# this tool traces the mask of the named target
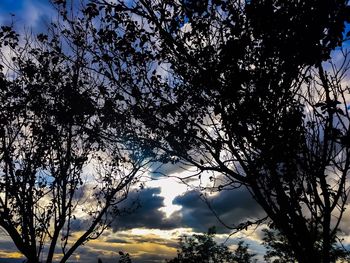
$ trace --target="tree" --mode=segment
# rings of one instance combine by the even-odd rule
[[[223,244],[217,244],[213,239],[215,235],[215,230],[209,229],[208,233],[204,234],[195,234],[189,237],[187,236],[182,236],[179,243],[180,245],[177,256],[173,259],[166,261],[169,263],[192,263],[199,262],[208,263],[212,262],[219,263],[223,263],[227,262],[234,263],[245,263],[254,262],[252,258],[256,255],[248,253],[248,245],[245,245],[241,240],[238,244],[238,246],[235,252],[231,252],[228,247]]]
[[[281,1],[277,0],[229,1],[222,0],[202,1],[170,1],[136,0],[132,2],[95,0],[90,2],[85,9],[87,29],[93,40],[88,46],[101,74],[108,78],[116,93],[127,96],[133,115],[141,123],[136,131],[141,141],[160,152],[158,160],[165,162],[178,162],[196,167],[201,176],[212,172],[213,189],[246,187],[278,229],[287,239],[299,262],[331,262],[331,246],[336,242],[336,236],[348,196],[347,178],[349,167],[349,115],[347,111],[346,88],[342,82],[347,73],[347,54],[341,68],[334,64],[327,68],[325,61],[331,60],[331,51],[342,44],[345,22],[349,21],[348,1]]]
[[[49,35],[40,34],[36,37],[23,37],[24,45],[18,43],[19,35],[7,26],[3,26],[0,32],[2,52],[0,56],[2,73],[0,73],[1,90],[0,97],[0,225],[12,239],[16,247],[26,258],[28,263],[38,263],[44,258],[47,263],[54,261],[66,262],[78,247],[90,240],[98,238],[109,225],[112,219],[124,212],[117,207],[127,197],[130,187],[136,183],[144,162],[142,150],[128,140],[128,122],[122,112],[116,113],[117,101],[112,101],[102,82],[86,69],[85,50],[77,43],[69,48],[54,31]],[[113,130],[115,136],[112,140],[106,138],[105,134]],[[110,101],[114,105],[113,113],[110,109]]]
[[[296,262],[296,257],[293,250],[285,236],[281,235],[281,233],[273,229],[263,229],[264,235],[263,240],[263,244],[267,250],[264,256],[265,261],[270,263],[292,263]],[[331,262],[349,262],[350,258],[350,252],[338,246],[333,245],[331,249]]]
[[[252,254],[248,252],[249,246],[246,244],[244,244],[244,241],[239,241],[238,246],[234,252],[233,257],[233,262],[241,263],[239,262],[246,263],[254,262],[256,263],[258,261],[255,259],[253,259],[256,254]]]
[[[296,258],[292,249],[288,244],[286,237],[275,231],[267,229],[263,229],[264,234],[263,241],[263,245],[265,246],[267,250],[265,255],[264,258],[266,262],[279,263],[294,263]]]
[[[129,253],[125,253],[121,251],[119,253],[120,256],[119,263],[132,263]]]
[[[120,257],[118,261],[118,263],[132,263],[129,253],[125,253],[121,251],[119,253]],[[98,263],[102,263],[104,262],[100,259],[98,259]]]

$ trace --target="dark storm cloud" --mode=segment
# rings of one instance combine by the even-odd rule
[[[210,227],[215,225],[220,233],[230,231],[222,225],[217,219],[206,203],[202,200],[199,191],[191,191],[187,192],[182,195],[175,198],[173,204],[182,206],[180,211],[174,213],[167,219],[165,212],[158,210],[164,206],[164,198],[160,195],[160,188],[147,188],[140,192],[132,192],[125,203],[125,207],[131,206],[133,201],[138,200],[140,206],[134,212],[120,216],[112,224],[113,231],[137,228],[146,228],[167,230],[182,227],[191,227],[194,231],[205,232]],[[251,196],[247,190],[242,188],[237,190],[223,191],[214,196],[206,198],[213,209],[223,222],[230,226],[235,226],[248,220],[253,220],[258,218],[264,216],[264,212]]]
[[[222,191],[217,195],[206,198],[215,212],[226,225],[232,226],[237,225],[248,220],[253,220],[264,215],[264,213],[260,207],[250,195],[246,189],[241,188],[241,189],[226,191]],[[182,218],[182,222],[183,227],[190,227],[197,231],[203,232],[208,230],[209,227],[213,226],[217,227],[218,232],[225,232],[230,231],[224,227],[216,218],[213,212],[209,208],[207,204],[202,200],[199,191],[191,191],[175,198],[173,202],[174,204],[182,206],[181,212]]]
[[[112,224],[112,228],[114,231],[121,230],[136,228],[146,228],[161,229],[163,230],[168,229],[172,229],[180,227],[179,222],[179,215],[175,213],[171,217],[167,218],[165,212],[158,210],[164,206],[164,198],[161,196],[159,196],[160,192],[160,188],[147,188],[139,192],[131,192],[128,197],[128,200],[122,205],[126,208],[131,207],[136,205],[132,203],[137,203],[138,207],[139,208],[133,209],[131,213],[125,214],[115,219]]]

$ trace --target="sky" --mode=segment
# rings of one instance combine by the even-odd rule
[[[29,29],[34,28],[38,31],[45,28],[45,24],[55,17],[55,13],[51,5],[48,0],[0,0],[0,24],[7,24],[13,22],[17,25],[25,26]]]
[[[79,248],[72,258],[70,262],[97,262],[98,256],[105,262],[116,262],[119,250],[130,254],[134,262],[139,263],[164,262],[164,259],[175,257],[179,235],[206,232],[210,226],[216,225],[218,230],[217,241],[222,242],[233,248],[242,237],[250,246],[251,251],[261,256],[265,249],[260,245],[262,234],[261,229],[249,229],[233,236],[228,239],[230,231],[219,223],[212,212],[202,200],[199,192],[182,184],[174,177],[168,178],[159,178],[146,183],[146,188],[140,192],[131,192],[130,200],[139,198],[141,207],[132,213],[115,220],[109,229],[97,240],[92,241]],[[0,24],[6,24],[14,22],[17,28],[37,32],[45,30],[45,26],[54,18],[56,14],[48,0],[0,0]],[[208,197],[209,201],[220,218],[228,225],[237,224],[245,220],[265,216],[263,212],[245,189],[234,191],[224,191]],[[8,236],[0,229],[0,262],[21,262],[21,256]],[[161,172],[173,176],[180,176],[187,173],[175,166],[165,165],[160,168]],[[344,225],[349,226],[346,230],[350,233],[350,219],[345,218]]]

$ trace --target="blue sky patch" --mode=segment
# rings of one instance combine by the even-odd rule
[[[24,1],[18,0],[1,0],[0,3],[0,5],[1,13],[8,12],[14,12],[22,9]]]

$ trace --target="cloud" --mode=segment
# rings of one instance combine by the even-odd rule
[[[6,234],[4,230],[0,227],[0,263],[5,262],[9,262],[7,263],[14,262],[23,262],[23,256],[17,249],[15,245],[8,234]]]
[[[22,259],[10,258],[0,258],[0,263],[23,263],[23,257]]]
[[[340,224],[339,228],[341,231],[343,235],[345,235],[350,236],[350,213],[344,213]],[[350,208],[350,203],[349,205],[350,200],[348,200],[348,203],[345,208],[347,212]],[[349,240],[350,242],[350,239]]]
[[[22,31],[25,26],[27,30],[30,29],[36,32],[40,32],[46,29],[46,27],[52,19],[56,13],[56,12],[50,2],[45,0],[6,0],[0,2],[0,14],[1,18],[0,20],[0,24],[10,24],[13,22],[18,29]],[[12,16],[13,13],[16,16]]]
[[[119,243],[126,244],[130,243],[130,242],[124,239],[114,238],[110,238],[106,239],[106,242],[109,243]]]
[[[23,262],[24,257],[23,256],[15,247],[13,242],[11,241],[6,241],[0,240],[0,263],[5,262],[9,263],[16,262]]]
[[[218,216],[226,225],[233,226],[237,225],[248,220],[252,220],[264,216],[264,212],[251,196],[249,192],[243,188],[227,191],[221,191],[216,195],[207,197],[207,201]],[[180,211],[182,219],[181,223],[183,227],[191,227],[195,231],[204,232],[208,230],[208,228],[215,225],[218,232],[228,232],[229,230],[220,223],[204,201],[198,191],[193,190],[175,198],[173,202],[174,204],[182,206]]]
[[[126,208],[132,206],[135,201],[139,204],[139,208],[128,214],[124,214],[113,221],[111,226],[113,231],[117,231],[138,228],[155,229],[168,230],[183,227],[191,228],[195,231],[200,232],[206,232],[208,228],[215,225],[219,233],[229,232],[229,229],[225,228],[217,219],[214,214],[203,200],[203,196],[196,190],[189,191],[177,197],[173,200],[173,204],[181,207],[179,211],[176,211],[167,217],[165,212],[160,209],[164,207],[164,197],[160,196],[161,190],[158,186],[158,188],[147,188],[139,192],[131,192],[127,200],[122,206]],[[265,216],[264,212],[246,189],[242,188],[236,190],[222,191],[215,195],[207,197],[208,202],[216,213],[224,223],[230,226],[235,226],[248,220],[252,220]]]
[[[124,208],[132,207],[135,201],[139,207],[135,209],[135,210],[128,214],[124,214],[112,222],[111,226],[114,231],[136,228],[140,228],[163,229],[161,230],[170,229],[174,229],[180,227],[179,222],[181,221],[179,213],[174,213],[168,218],[165,212],[160,210],[160,208],[164,207],[164,197],[160,196],[161,188],[147,188],[139,192],[131,192],[129,195],[127,201],[123,205]]]
[[[170,176],[174,174],[179,173],[186,171],[183,166],[185,166],[178,163],[173,164],[171,163],[167,163],[155,162],[151,165],[150,170],[150,172],[153,176],[158,177],[156,176],[161,176],[165,175],[166,176]]]
[[[138,235],[129,230],[130,231],[123,231],[116,233],[106,232],[107,238],[102,237],[98,240],[93,240],[89,242],[84,246],[79,247],[72,260],[77,259],[77,262],[97,262],[97,258],[100,258],[104,263],[113,262],[117,262],[119,257],[119,251],[123,251],[125,253],[129,253],[132,259],[132,262],[138,263],[155,262],[164,262],[164,259],[174,257],[176,253],[176,248],[177,240],[165,239],[162,238],[156,234],[152,234]],[[119,242],[112,242],[113,240]]]

